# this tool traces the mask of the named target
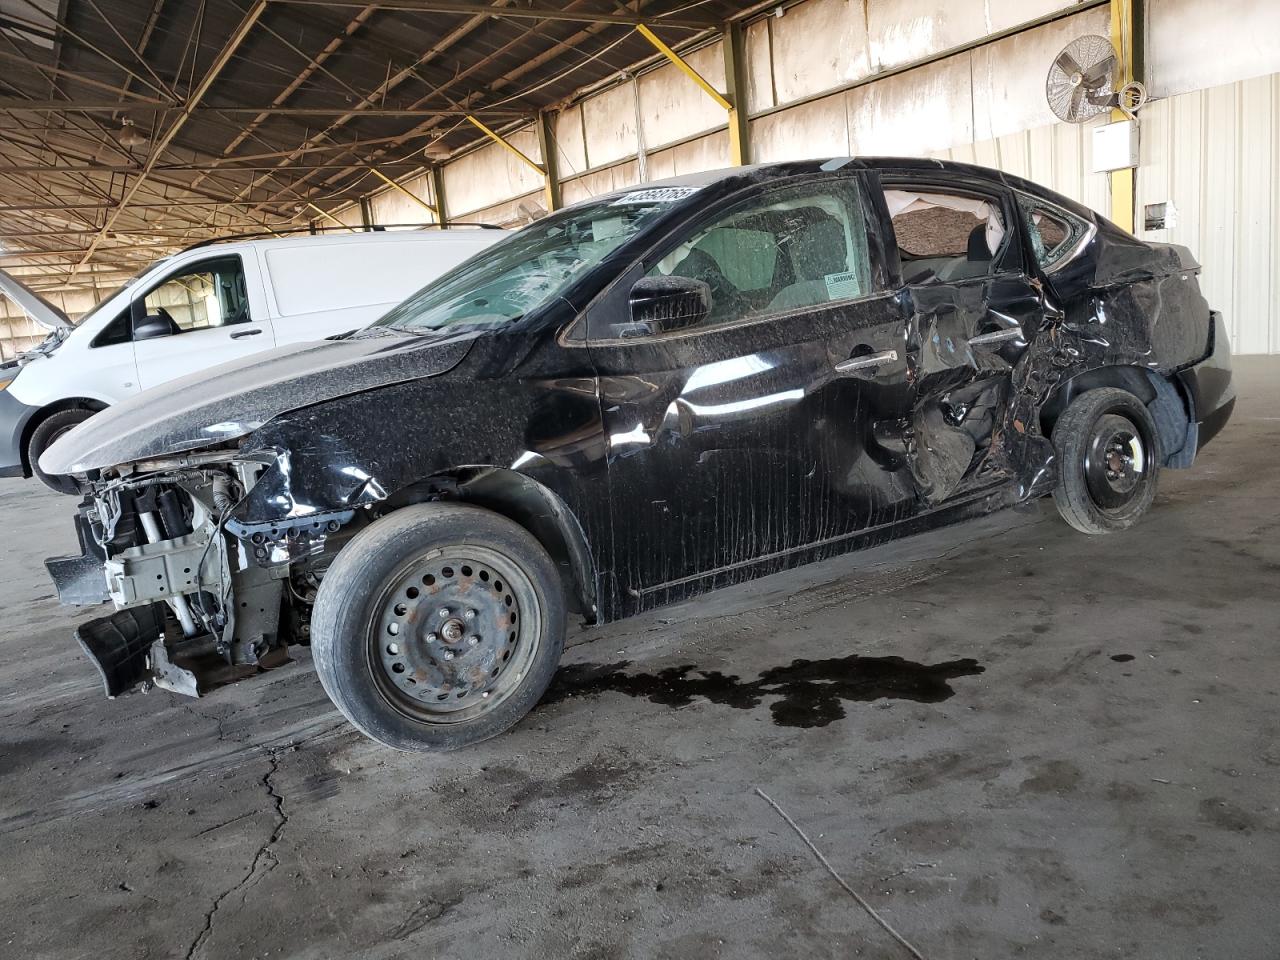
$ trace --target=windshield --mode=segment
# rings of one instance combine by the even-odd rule
[[[685,195],[671,190],[638,190],[625,195],[571,208],[534,223],[456,267],[385,314],[375,325],[410,331],[476,328],[492,329],[513,322],[540,305],[560,295],[569,285]]]

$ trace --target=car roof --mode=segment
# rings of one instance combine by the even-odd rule
[[[744,185],[826,171],[845,170],[864,170],[900,172],[910,174],[942,174],[1010,187],[1049,201],[1090,219],[1094,218],[1092,211],[1046,187],[1012,174],[993,168],[955,161],[923,157],[905,157],[883,156],[860,157],[846,156],[748,165],[704,171],[630,186],[590,198],[589,202],[620,196],[639,190],[679,187],[700,189],[714,184],[740,179]]]

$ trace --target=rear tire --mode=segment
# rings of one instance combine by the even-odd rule
[[[95,411],[80,409],[57,411],[41,421],[34,429],[28,441],[27,456],[33,475],[48,487],[56,492],[68,495],[77,495],[82,492],[79,483],[74,477],[61,475],[50,475],[41,470],[38,463],[40,455],[56,440],[69,430],[93,416]]]
[[[1059,480],[1053,494],[1056,506],[1065,520],[1077,530],[1090,534],[1114,533],[1132,526],[1148,509],[1154,500],[1162,455],[1155,423],[1147,407],[1133,394],[1118,388],[1101,388],[1083,392],[1070,403],[1053,428],[1052,439],[1059,458]]]
[[[370,738],[401,751],[453,750],[496,736],[516,724],[537,704],[555,673],[565,641],[566,603],[556,566],[539,543],[525,529],[493,512],[468,505],[432,503],[405,507],[373,523],[341,550],[321,581],[312,616],[312,655],[324,689],[346,718]]]

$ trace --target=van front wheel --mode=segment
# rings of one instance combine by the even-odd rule
[[[312,617],[312,652],[323,687],[344,715],[369,738],[402,751],[453,750],[501,734],[522,719],[542,697],[557,668],[564,643],[566,604],[557,568],[537,540],[520,526],[495,513],[468,505],[429,503],[402,508],[368,526],[339,553],[321,581]]]
[[[51,489],[59,493],[70,495],[77,495],[81,492],[79,484],[74,477],[61,475],[49,475],[39,468],[39,457],[56,440],[71,429],[94,415],[94,411],[79,409],[71,409],[55,412],[38,423],[28,440],[27,455],[32,474]]]

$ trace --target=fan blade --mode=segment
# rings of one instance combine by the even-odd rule
[[[1053,63],[1069,77],[1077,73],[1083,73],[1082,69],[1076,61],[1067,50],[1063,50]]]
[[[1075,88],[1072,94],[1068,109],[1068,113],[1070,117],[1077,119],[1082,118],[1082,105],[1087,91],[1085,86],[1082,85]]]
[[[1083,74],[1085,84],[1091,87],[1096,87],[1110,80],[1116,61],[1115,55],[1110,55]]]

